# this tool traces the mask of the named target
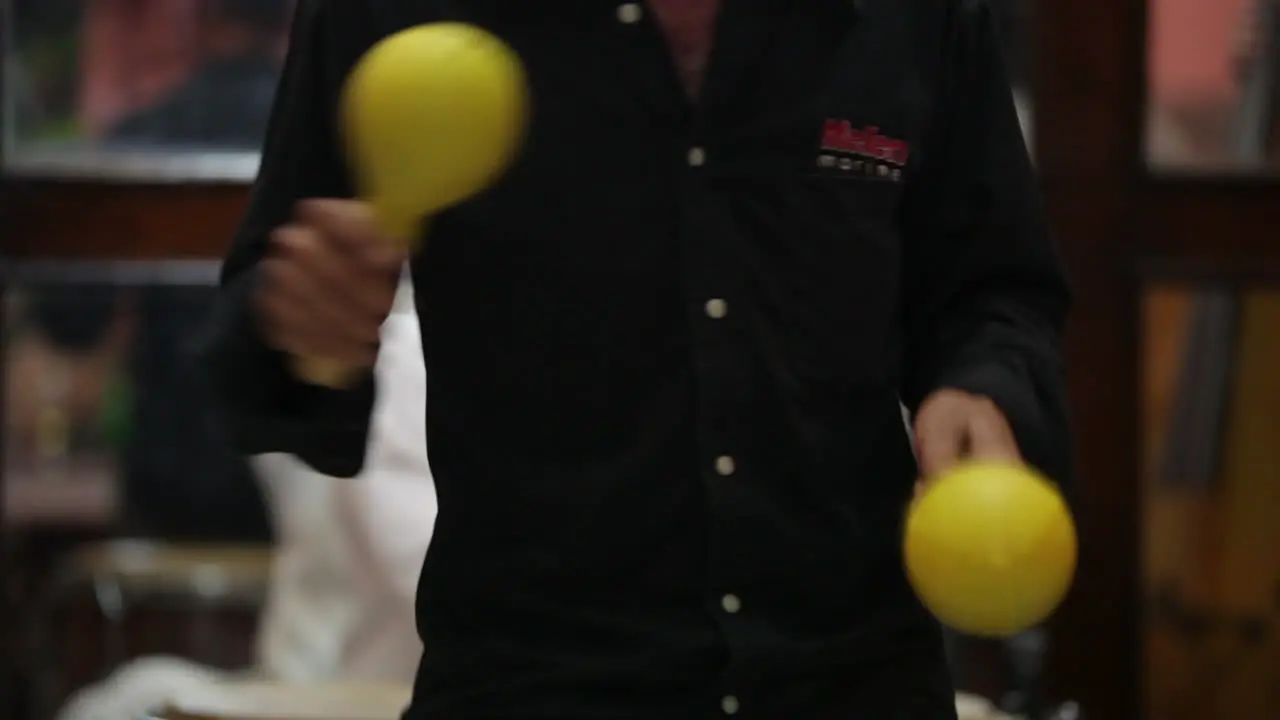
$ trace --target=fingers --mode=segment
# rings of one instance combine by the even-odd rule
[[[1015,461],[1019,459],[1016,442],[1006,420],[993,403],[984,400],[967,415],[965,428],[967,436],[967,457],[978,460],[991,461]]]
[[[323,228],[326,237],[333,245],[335,249],[350,256],[373,271],[398,272],[406,256],[389,239],[378,236],[376,219],[369,205],[358,201],[331,199],[308,199],[298,203],[295,208],[295,220],[297,225],[312,228]]]
[[[273,347],[297,355],[322,357],[360,366],[370,364],[376,351],[379,325],[378,321],[337,298],[334,293],[295,265],[278,258],[265,260],[261,267],[263,290],[258,294],[259,309],[263,333]]]
[[[917,421],[915,432],[917,457],[922,478],[931,478],[952,466],[961,456],[964,450],[965,435],[963,415],[955,412],[933,412],[921,414]]]
[[[394,275],[388,268],[380,266],[368,267],[360,261],[330,247],[319,232],[303,226],[286,226],[273,233],[271,240],[271,257],[291,269],[290,283],[299,285],[297,291],[311,293],[307,296],[344,314],[372,314],[380,320],[393,299],[400,266],[396,263]]]
[[[374,363],[381,325],[393,304],[404,255],[379,239],[370,210],[360,202],[337,200],[310,200],[298,203],[296,222],[277,229],[270,238],[269,253],[260,266],[255,308],[263,334],[274,348],[299,356],[318,357],[364,368]]]
[[[991,400],[959,391],[943,390],[923,404],[917,416],[915,428],[916,452],[922,480],[916,487],[917,495],[929,481],[966,459],[1000,462],[1019,462],[1021,458],[1014,435],[1004,415]]]

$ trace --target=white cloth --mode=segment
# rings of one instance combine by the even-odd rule
[[[358,681],[412,680],[423,650],[415,629],[415,598],[420,571],[433,532],[437,509],[437,499],[426,453],[426,383],[420,330],[411,295],[401,295],[402,305],[384,324],[382,348],[377,369],[379,386],[395,390],[381,393],[374,413],[369,453],[379,461],[356,482],[341,483],[337,496],[342,526],[347,529],[354,566],[350,583],[361,611],[354,616],[342,667],[343,678]]]
[[[141,658],[126,664],[100,683],[85,688],[74,694],[57,714],[58,720],[136,720],[155,710],[171,699],[192,691],[200,691],[229,676],[180,658],[156,656]]]
[[[989,701],[979,696],[957,692],[956,698],[957,716],[958,720],[1014,720],[1009,716],[1002,712]]]
[[[257,641],[257,665],[263,675],[289,682],[312,682],[338,676],[347,638],[359,610],[350,578],[352,570],[349,530],[339,524],[338,489],[343,480],[319,475],[290,455],[270,455],[254,458],[254,466],[261,479],[280,540],[274,558],[272,585],[260,620]]]
[[[366,467],[359,477],[344,481],[320,475],[290,456],[259,457],[260,473],[268,482],[275,516],[293,524],[278,553],[278,571],[282,576],[264,613],[259,646],[263,669],[271,676],[294,681],[340,678],[345,681],[410,681],[422,652],[414,628],[414,596],[421,566],[434,526],[437,504],[425,448],[426,383],[420,332],[410,285],[405,283],[382,330],[382,344],[375,372],[380,391],[372,416]],[[318,633],[319,626],[333,629]]]
[[[258,631],[256,676],[287,682],[409,682],[414,675],[422,650],[414,626],[413,603],[417,580],[434,526],[437,505],[425,445],[426,382],[420,334],[410,286],[406,281],[382,330],[382,345],[375,371],[380,390],[373,412],[366,465],[360,476],[349,481],[320,475],[290,455],[266,455],[253,459],[275,521],[278,543],[270,590]],[[163,702],[230,676],[177,658],[155,657],[133,661],[99,684],[80,690],[59,713],[59,720],[134,720]]]

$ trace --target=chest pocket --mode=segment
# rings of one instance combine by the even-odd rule
[[[717,137],[728,145],[730,159],[721,158],[721,170],[766,182],[784,182],[812,194],[800,201],[832,219],[840,208],[853,213],[842,223],[892,219],[921,156],[920,140],[931,105],[923,68],[922,54],[902,12],[885,6],[842,28],[822,27],[810,13],[798,13],[792,24],[779,29],[775,41],[789,51],[763,66],[751,108],[729,121],[730,132],[717,127]]]
[[[898,298],[902,245],[899,219],[907,188],[921,159],[919,146],[930,104],[913,62],[908,62],[900,33],[894,41],[881,39],[878,27],[852,32],[828,59],[824,81],[768,128],[769,140],[753,147],[753,160],[773,175],[772,181],[786,204],[779,216],[789,218],[783,246],[770,256],[768,283],[776,283],[790,303],[770,308],[779,318],[775,329],[780,344],[790,348],[791,372],[815,388],[831,388],[860,379],[880,377],[886,362],[880,351],[891,337]],[[791,305],[803,305],[803,312],[790,313]]]
[[[806,152],[794,160],[810,189],[839,198],[862,221],[888,221],[896,215],[904,190],[921,158],[921,137],[928,106],[927,94],[909,64],[892,62],[880,73],[838,72],[819,106],[818,117],[811,118],[808,130],[812,139]],[[849,54],[856,58],[863,54],[855,48]],[[860,62],[850,57],[843,62]]]
[[[835,59],[816,118],[811,118],[812,151],[798,160],[811,183],[841,185],[851,207],[875,217],[892,218],[897,212],[903,193],[922,157],[922,138],[932,105],[928,67],[932,65],[932,44],[915,15],[893,1],[864,3],[865,12],[854,30],[847,35]]]

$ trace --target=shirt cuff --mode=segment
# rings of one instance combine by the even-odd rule
[[[1034,382],[1021,366],[999,361],[988,361],[964,366],[946,374],[939,387],[955,389],[990,399],[1003,414],[1011,427],[1024,460],[1060,482],[1065,469],[1057,466],[1052,438],[1048,437],[1044,415]]]
[[[365,372],[350,389],[336,390],[319,387],[298,380],[293,374],[287,357],[269,347],[261,337],[252,315],[250,301],[255,275],[251,271],[225,285],[200,348],[202,364],[230,436],[242,452],[252,455],[273,452],[291,453],[322,474],[347,478],[359,473],[364,463],[375,390],[373,371]]]

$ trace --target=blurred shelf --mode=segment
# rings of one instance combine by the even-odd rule
[[[223,256],[248,199],[248,184],[206,183],[115,183],[46,178],[7,177],[0,180],[0,253],[8,262],[37,260],[58,261],[212,259]]]
[[[38,473],[11,468],[5,468],[3,487],[3,503],[4,525],[7,532],[49,528],[73,528],[96,529],[110,526],[118,518],[119,498],[114,465],[105,459],[72,463],[60,468],[41,469]]]
[[[110,183],[172,184],[221,183],[244,185],[253,182],[261,160],[260,153],[239,151],[106,148],[60,143],[46,146],[18,147],[8,154],[3,164],[3,174],[10,177],[31,180],[53,180]]]

